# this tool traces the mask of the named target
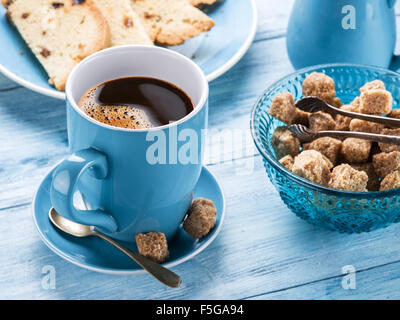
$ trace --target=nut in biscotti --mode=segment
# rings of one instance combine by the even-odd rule
[[[152,45],[153,43],[148,36],[139,16],[137,14],[132,8],[129,0],[93,0],[95,4],[100,10],[107,21],[110,31],[110,45],[113,46],[135,44]]]

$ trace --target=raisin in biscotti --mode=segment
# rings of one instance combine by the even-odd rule
[[[3,4],[7,9],[7,16],[17,29],[23,38],[49,75],[49,83],[53,84],[58,90],[64,90],[67,77],[75,65],[83,59],[93,53],[109,46],[110,40],[109,29],[104,17],[91,0],[3,0]]]
[[[214,21],[200,10],[194,7],[186,0],[131,0],[131,4],[133,8],[140,16],[148,34],[151,40],[164,45],[177,45],[206,31],[210,30],[214,25]]]
[[[100,10],[107,21],[110,29],[111,42],[111,46],[134,44],[139,44],[152,45],[153,43],[148,36],[140,18],[132,8],[130,4],[130,0],[93,0],[95,4]]]

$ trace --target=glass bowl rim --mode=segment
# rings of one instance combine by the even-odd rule
[[[329,194],[340,197],[342,196],[351,197],[356,196],[369,199],[370,198],[395,196],[400,194],[400,188],[392,189],[393,190],[378,191],[358,192],[335,189],[318,184],[297,175],[293,173],[281,165],[278,160],[271,156],[265,151],[262,143],[259,139],[259,135],[255,123],[256,123],[255,118],[256,112],[261,108],[259,108],[261,100],[274,88],[281,82],[287,79],[295,76],[301,74],[314,71],[318,69],[335,68],[344,67],[342,68],[353,67],[363,69],[367,69],[371,71],[377,71],[395,76],[400,79],[400,73],[384,68],[360,64],[342,63],[332,63],[330,64],[322,64],[306,67],[295,71],[277,80],[267,87],[259,97],[253,107],[250,120],[250,129],[253,140],[262,157],[272,166],[290,179],[295,181],[300,184],[315,191],[322,191]]]

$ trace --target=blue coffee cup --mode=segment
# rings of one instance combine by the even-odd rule
[[[287,31],[287,47],[289,58],[296,69],[319,64],[334,63],[353,63],[377,66],[387,68],[392,61],[396,39],[396,20],[394,8],[395,0],[296,0],[293,6]]]
[[[64,217],[81,224],[92,225],[114,238],[121,241],[134,242],[136,234],[146,232],[163,232],[169,240],[178,229],[192,201],[192,192],[199,178],[202,166],[204,132],[207,126],[208,116],[208,83],[201,69],[189,59],[173,51],[155,46],[139,46],[129,45],[110,48],[94,54],[80,62],[71,73],[66,83],[68,140],[71,155],[60,163],[54,171],[50,193],[52,205]],[[78,103],[83,94],[91,88],[106,81],[130,76],[143,76],[163,80],[178,86],[190,96],[195,107],[191,113],[178,121],[163,126],[146,129],[128,129],[106,125],[91,118],[79,108]]]

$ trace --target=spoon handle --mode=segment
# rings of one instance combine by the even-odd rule
[[[154,262],[131,250],[123,246],[111,238],[97,231],[92,234],[103,239],[111,244],[117,248],[128,256],[138,264],[145,270],[155,277],[158,280],[162,283],[170,287],[179,287],[181,283],[181,279],[178,275],[159,264]]]
[[[314,133],[319,137],[324,137],[326,136],[340,138],[355,138],[368,140],[378,142],[392,144],[396,145],[400,145],[400,137],[398,136],[394,136],[378,134],[366,133],[362,132],[344,131],[320,131]]]
[[[338,114],[352,118],[355,118],[381,124],[392,127],[400,127],[400,119],[371,115],[363,114],[355,112],[347,111],[327,104],[330,110]]]

